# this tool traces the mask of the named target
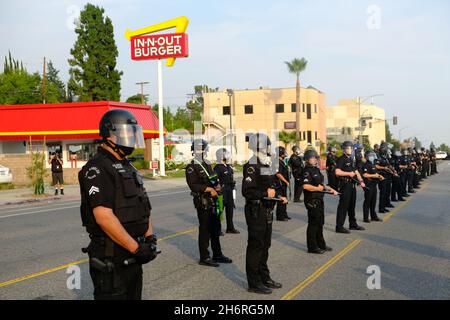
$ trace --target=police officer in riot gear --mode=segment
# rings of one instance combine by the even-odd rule
[[[269,138],[264,133],[259,133],[248,136],[249,148],[255,153],[243,167],[243,174],[242,195],[246,198],[245,209],[245,216],[248,228],[248,241],[246,253],[246,269],[249,291],[261,294],[270,294],[273,289],[281,288],[281,284],[273,280],[270,276],[270,272],[267,264],[272,233],[273,211],[276,201],[288,202],[286,198],[281,196],[280,192],[276,190],[277,179],[275,175],[275,171],[271,166],[271,160],[270,151],[271,143]]]
[[[305,197],[305,206],[308,212],[307,243],[308,253],[318,254],[322,254],[327,251],[331,251],[333,249],[327,246],[323,236],[324,214],[324,199],[325,191],[336,196],[339,194],[332,187],[326,187],[324,184],[324,178],[318,166],[318,162],[320,158],[317,152],[313,149],[306,151],[304,156],[305,162],[305,168],[303,174],[303,182]]]
[[[431,175],[437,174],[437,163],[436,150],[433,148],[432,147],[430,152],[431,170]]]
[[[364,163],[364,150],[362,146],[361,145],[357,145],[355,149],[355,163],[358,171],[361,172],[362,167]]]
[[[349,224],[350,230],[357,230],[361,231],[366,229],[357,224],[355,209],[356,201],[356,188],[355,184],[358,184],[365,189],[365,185],[361,176],[357,170],[353,150],[353,145],[351,141],[347,141],[342,144],[343,155],[338,158],[336,171],[336,175],[339,179],[339,192],[341,193],[337,210],[336,227],[336,233],[350,233],[344,226],[347,214],[349,217]]]
[[[384,180],[384,178],[378,171],[375,166],[377,156],[374,151],[369,150],[365,152],[365,156],[366,162],[362,165],[361,170],[361,174],[367,187],[364,191],[364,197],[363,210],[364,222],[369,223],[372,221],[382,221],[377,215],[376,211],[377,191],[377,181]],[[369,217],[369,212],[370,214],[370,220]]]
[[[403,197],[409,197],[409,194],[407,193],[408,181],[408,172],[410,165],[411,160],[409,156],[408,151],[406,148],[402,148],[401,151],[401,155],[399,158],[398,163],[400,179],[401,188],[402,188]]]
[[[211,166],[210,162],[206,159],[208,148],[208,143],[202,139],[195,139],[192,143],[191,148],[194,158],[186,167],[186,180],[193,196],[194,205],[196,209],[199,222],[199,233],[198,240],[200,256],[199,264],[205,266],[218,267],[220,263],[232,263],[231,259],[223,255],[219,239],[221,230],[220,216],[222,208],[221,209],[220,197],[221,189],[218,178]],[[213,256],[211,260],[208,248],[211,241]]]
[[[393,172],[392,180],[391,200],[392,202],[403,201],[407,201],[403,198],[405,193],[403,188],[402,186],[400,174],[400,162],[401,152],[396,150],[393,150],[390,160],[391,169]]]
[[[336,189],[338,188],[338,183],[337,178],[335,172],[337,164],[336,147],[331,147],[331,145],[328,149],[328,152],[326,162],[326,168],[327,178],[328,184],[331,188]]]
[[[276,153],[278,156],[278,169],[276,175],[279,180],[280,190],[282,197],[287,197],[287,189],[289,186],[289,171],[288,167],[285,162],[287,155],[286,149],[283,147],[276,147]],[[287,221],[291,219],[287,213],[287,205],[282,202],[278,202],[276,210],[276,217],[277,221]]]
[[[291,170],[294,180],[294,198],[293,202],[301,202],[300,198],[302,193],[303,188],[302,185],[302,174],[304,167],[303,159],[302,159],[301,155],[301,151],[299,147],[295,145],[292,149],[293,153],[290,158],[288,164]]]
[[[380,180],[378,184],[380,193],[379,198],[379,213],[386,213],[390,211],[387,208],[393,207],[390,201],[391,189],[392,177],[391,172],[389,167],[390,165],[388,157],[388,149],[387,144],[383,142],[380,146],[378,155],[378,159],[376,163],[376,168],[384,178],[383,180]]]
[[[94,286],[94,299],[141,299],[142,283],[142,264],[146,264],[157,256],[156,241],[150,217],[151,205],[145,190],[142,179],[137,171],[125,157],[131,154],[135,147],[144,148],[144,139],[141,126],[137,122],[133,114],[125,110],[115,109],[105,113],[100,122],[100,136],[104,137],[96,155],[88,161],[78,174],[81,196],[81,216],[83,225],[89,234],[91,240],[89,246],[82,251],[89,254],[89,270]]]
[[[225,210],[227,227],[226,228],[226,233],[237,234],[241,233],[235,229],[233,221],[233,213],[235,206],[234,202],[235,188],[236,183],[234,179],[234,172],[232,167],[230,163],[231,159],[231,155],[229,151],[225,148],[221,148],[216,151],[216,157],[217,163],[214,170],[218,177],[223,197],[223,202]]]

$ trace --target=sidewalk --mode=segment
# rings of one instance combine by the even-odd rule
[[[8,190],[0,190],[0,206],[26,204],[49,201],[60,200],[80,200],[80,194],[79,185],[68,185],[64,186],[64,191],[65,195],[61,196],[62,195],[55,196],[53,187],[49,185],[45,185],[45,194],[41,196],[34,196],[31,188],[20,188]],[[143,180],[146,191],[150,193],[164,190],[168,190],[168,191],[179,188],[187,188],[185,177],[181,178],[170,178],[148,179]],[[242,177],[242,173],[237,173],[234,178],[239,182]]]

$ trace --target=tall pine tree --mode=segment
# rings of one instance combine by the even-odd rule
[[[110,18],[104,15],[104,9],[88,3],[80,13],[79,25],[75,30],[78,37],[71,51],[72,58],[68,60],[71,67],[69,71],[71,78],[69,81],[69,89],[72,95],[77,95],[80,101],[94,101],[107,100],[120,101],[120,80],[123,72],[116,70],[116,59],[118,55],[118,50],[115,43],[113,26]]]

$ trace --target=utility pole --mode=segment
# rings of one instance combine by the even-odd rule
[[[136,84],[136,85],[140,85],[141,89],[141,104],[144,105],[145,105],[144,94],[143,86],[146,84],[149,84],[149,82],[139,82],[137,83]]]
[[[42,88],[43,102],[45,105],[46,101],[45,97],[46,93],[46,57],[44,57],[43,60],[43,71]]]

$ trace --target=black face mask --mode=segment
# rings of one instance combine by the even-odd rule
[[[113,149],[116,153],[118,153],[124,157],[128,156],[133,153],[134,149],[134,147],[128,147],[116,145],[116,144],[109,140],[108,140],[104,143]]]

